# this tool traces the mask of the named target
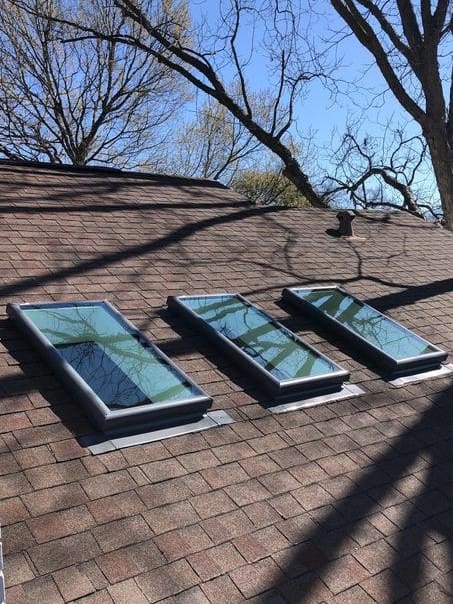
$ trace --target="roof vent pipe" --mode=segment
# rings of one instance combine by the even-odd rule
[[[355,217],[355,213],[351,210],[343,210],[338,212],[336,216],[339,221],[339,232],[340,236],[349,237],[354,237],[354,233],[352,225],[352,221],[353,221]]]

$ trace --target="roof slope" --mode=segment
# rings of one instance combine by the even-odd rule
[[[451,541],[452,487],[450,460],[453,456],[450,380],[440,379],[396,389],[384,382],[349,346],[338,342],[278,304],[283,286],[339,283],[447,350],[453,347],[453,237],[443,230],[403,214],[365,214],[355,219],[355,230],[362,239],[348,241],[331,237],[325,230],[337,227],[334,211],[251,207],[230,190],[206,181],[2,163],[0,167],[0,308],[1,507],[7,602],[108,604],[158,602],[261,602],[346,603],[390,602],[417,593],[415,602],[451,601],[448,572],[453,568]],[[4,314],[6,302],[108,298],[214,398],[214,408],[227,410],[236,422],[228,426],[94,457],[76,439],[92,430],[77,406]],[[352,372],[352,380],[367,392],[364,396],[315,408],[274,416],[260,405],[267,398],[256,383],[163,307],[168,294],[212,293],[238,290]]]

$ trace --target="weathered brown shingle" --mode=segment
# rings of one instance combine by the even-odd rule
[[[450,233],[405,214],[365,213],[354,221],[357,240],[337,239],[325,232],[338,226],[333,211],[253,207],[221,185],[206,181],[0,162],[0,417],[0,506],[9,603],[140,604],[144,602],[261,602],[388,603],[409,594],[416,602],[450,601],[452,490],[451,467],[453,452],[450,378],[438,379],[395,390],[355,349],[278,303],[283,286],[338,283],[449,351],[453,344],[453,238]],[[93,457],[77,439],[93,430],[82,411],[4,313],[7,302],[107,298],[214,397],[214,409],[226,409],[236,421],[229,426]],[[351,379],[365,390],[365,396],[273,417],[263,406],[267,394],[214,346],[165,309],[167,295],[240,291],[352,373]]]

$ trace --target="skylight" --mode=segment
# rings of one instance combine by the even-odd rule
[[[238,294],[218,294],[214,295],[168,297],[168,306],[177,310],[217,342],[263,384],[275,396],[307,394],[340,390],[343,381],[349,377],[349,373],[307,344],[290,331]]]
[[[200,418],[212,404],[212,399],[208,396],[178,368],[150,341],[131,324],[107,301],[88,302],[8,305],[7,312],[37,347],[75,396],[76,400],[81,402],[97,426],[103,430],[119,429],[179,423]]]
[[[422,338],[339,287],[296,288],[283,289],[283,298],[309,313],[351,340],[370,355],[384,368],[398,374],[418,370],[422,371],[439,367],[441,362],[447,358],[447,353]]]

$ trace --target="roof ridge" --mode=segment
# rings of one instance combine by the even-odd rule
[[[174,181],[180,184],[184,183],[211,186],[229,190],[229,187],[216,180],[179,175],[136,171],[130,170],[122,170],[118,168],[98,165],[89,165],[79,166],[68,164],[45,162],[26,160],[21,159],[19,160],[6,159],[0,158],[0,167],[5,166],[10,167],[42,169],[44,170],[79,173],[95,173],[106,174],[113,176],[140,178],[150,180],[158,180],[166,182]]]

